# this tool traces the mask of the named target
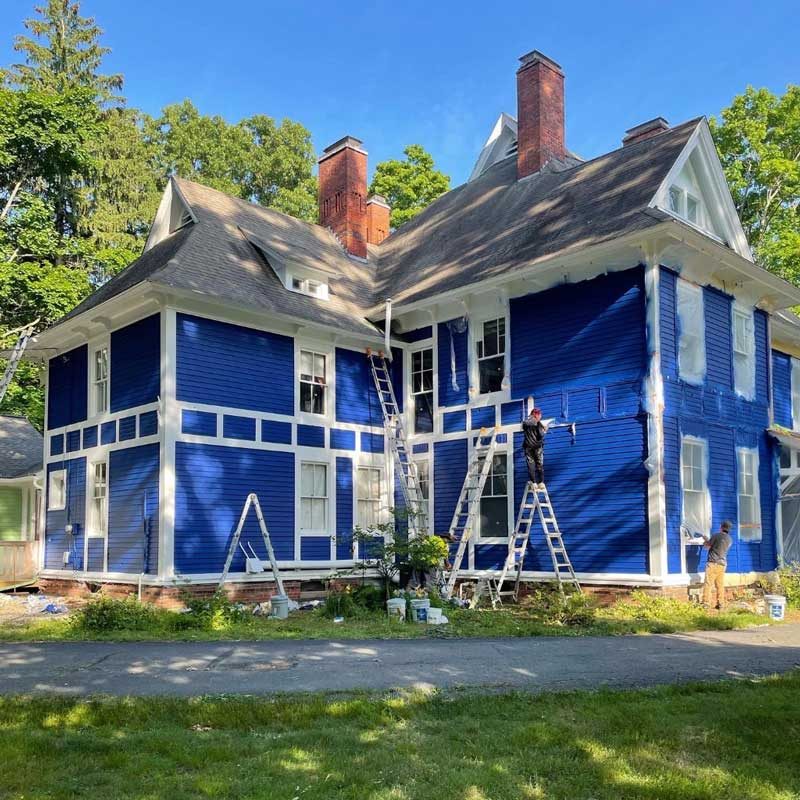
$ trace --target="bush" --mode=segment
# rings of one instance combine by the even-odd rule
[[[597,608],[596,603],[591,596],[578,593],[563,594],[553,587],[541,587],[534,590],[525,601],[525,606],[533,616],[545,624],[571,626],[583,626],[592,624],[595,620]]]
[[[355,605],[370,611],[383,611],[385,606],[386,597],[383,589],[377,586],[370,584],[364,584],[353,589],[352,594],[352,600]]]
[[[788,604],[795,608],[800,608],[800,563],[796,562],[779,570],[781,592],[786,596]]]
[[[99,632],[129,630],[145,630],[158,622],[160,613],[153,606],[140,602],[132,595],[124,599],[118,599],[101,595],[92,599],[85,605],[77,611],[74,617],[74,624],[86,631]]]
[[[339,616],[346,617],[355,616],[356,606],[354,602],[352,589],[349,585],[341,588],[333,588],[329,591],[322,609],[323,615],[329,618],[333,618]]]
[[[229,624],[243,622],[252,617],[242,605],[232,603],[223,591],[217,591],[209,598],[199,598],[187,595],[184,599],[188,611],[178,616],[174,626],[179,629],[190,629],[213,630],[225,627]]]

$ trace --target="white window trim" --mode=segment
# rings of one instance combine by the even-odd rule
[[[741,542],[756,543],[761,542],[763,537],[763,523],[761,509],[760,487],[759,474],[760,465],[758,448],[751,448],[741,447],[736,449],[737,457],[737,507],[739,538]],[[742,535],[741,495],[741,480],[742,476],[741,459],[745,454],[753,457],[753,468],[754,506],[758,522],[753,524],[754,535],[745,537]]]
[[[474,316],[470,315],[468,323],[468,344],[469,348],[468,359],[470,382],[468,404],[482,405],[505,401],[510,398],[510,386],[493,392],[480,393],[480,378],[479,361],[477,348],[478,342],[482,340],[484,323],[500,319],[504,320],[505,338],[505,348],[503,353],[504,365],[504,374],[503,381],[509,379],[510,351],[511,344],[510,337],[510,318],[508,302],[505,298],[502,307]]]
[[[320,452],[314,453],[308,452],[308,449],[302,448],[297,451],[295,477],[296,543],[296,558],[301,559],[301,545],[300,538],[305,537],[327,537],[333,539],[335,535],[335,487],[334,462],[329,458],[322,456]],[[302,468],[303,464],[312,464],[326,467],[326,513],[325,528],[318,530],[307,530],[302,528]]]
[[[353,480],[355,508],[354,525],[368,531],[377,529],[377,525],[383,524],[386,520],[387,510],[387,491],[385,470],[382,465],[371,463],[359,463],[354,465],[354,482]],[[377,472],[379,483],[377,497],[363,497],[359,495],[359,472],[368,470]],[[359,504],[363,502],[377,502],[377,511],[375,527],[368,527],[362,524],[359,518]]]
[[[428,533],[432,534],[435,528],[434,519],[434,502],[435,498],[434,485],[434,469],[433,448],[430,444],[428,452],[416,453],[411,455],[412,461],[417,465],[424,463],[428,464],[428,498],[427,502],[428,514]]]
[[[296,274],[291,273],[288,275],[287,288],[293,292],[318,299],[329,300],[329,287],[327,283],[319,279],[306,277]],[[299,282],[300,286],[295,287],[295,281]]]
[[[704,439],[689,435],[683,435],[681,439],[680,464],[681,508],[681,524],[685,525],[686,518],[684,501],[685,497],[683,448],[685,443],[689,443],[698,446],[702,447],[703,469],[702,475],[703,479],[703,492],[705,496],[705,530],[699,532],[710,536],[712,516],[711,498],[708,483],[709,459],[708,442]],[[691,535],[698,531],[690,530]]]
[[[85,524],[86,538],[103,539],[107,539],[108,533],[109,509],[109,462],[107,458],[100,458],[87,463],[86,511]],[[98,533],[94,526],[96,521],[94,518],[94,501],[95,471],[96,465],[105,464],[105,502],[104,506],[105,524],[105,533]]]
[[[734,369],[734,389],[737,394],[745,399],[751,400],[755,398],[756,388],[756,352],[755,329],[755,316],[753,310],[734,303],[731,318],[731,324],[732,328],[731,335]],[[736,318],[745,318],[749,328],[749,354],[736,349]],[[748,385],[743,387],[738,379],[737,368],[737,356],[747,356],[746,366],[748,371],[747,378]]]
[[[48,477],[47,498],[47,511],[58,511],[66,509],[67,497],[67,482],[68,478],[66,468],[55,470],[51,470]],[[53,492],[53,481],[56,476],[61,477],[63,489],[58,504],[54,503]]]
[[[106,419],[111,413],[110,405],[111,373],[111,358],[110,335],[91,340],[88,344],[87,395],[87,403],[88,419],[92,420],[96,418]],[[95,392],[95,374],[94,369],[96,352],[106,349],[107,358],[106,391],[106,407],[103,411],[97,408]]]
[[[320,425],[327,423],[332,425],[335,421],[335,376],[336,372],[335,347],[329,343],[308,339],[294,339],[294,403],[296,420],[302,424]],[[300,351],[308,351],[326,356],[326,381],[325,414],[301,411],[300,402]]]
[[[438,389],[437,376],[437,369],[438,365],[436,348],[433,341],[414,347],[406,351],[408,366],[407,373],[404,377],[407,387],[406,391],[407,427],[410,438],[434,436],[437,432],[438,401],[437,394]],[[420,353],[426,350],[432,350],[432,431],[428,433],[415,433],[415,394],[413,390],[412,371],[414,353]]]
[[[705,318],[705,300],[702,287],[689,282],[679,277],[676,287],[676,314],[679,333],[677,347],[678,376],[682,380],[693,385],[703,385],[707,372],[707,357],[705,337],[706,333]],[[686,366],[681,364],[681,344],[689,326],[680,313],[681,304],[680,299],[681,294],[695,294],[695,299],[699,298],[700,313],[697,318],[688,320],[689,324],[694,323],[700,330],[695,330],[689,335],[693,338],[697,338],[697,346],[702,354],[702,373],[686,372]]]
[[[507,485],[507,508],[509,533],[516,523],[514,504],[515,485],[514,480],[514,464],[513,451],[507,443],[495,447],[494,455],[506,455],[507,471],[506,475]],[[501,537],[482,537],[481,532],[480,511],[476,520],[476,532],[471,538],[471,558],[474,558],[474,549],[476,545],[507,544],[509,536]],[[470,446],[470,457],[474,446]],[[512,438],[510,432],[507,437]],[[470,568],[475,568],[472,564]]]
[[[792,429],[796,431],[800,429],[800,359],[791,356],[790,361],[790,393],[791,401]]]

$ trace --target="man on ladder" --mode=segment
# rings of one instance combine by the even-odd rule
[[[522,424],[524,438],[523,449],[527,465],[530,480],[535,486],[544,485],[544,439],[549,427],[548,423],[542,421],[542,411],[538,408],[533,408]]]

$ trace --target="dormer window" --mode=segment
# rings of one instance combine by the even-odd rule
[[[682,187],[676,186],[671,186],[669,192],[669,200],[670,210],[676,215],[698,226],[705,227],[704,217],[700,200]]]
[[[291,282],[291,287],[293,291],[322,299],[327,299],[328,293],[328,288],[326,284],[310,279],[293,276]]]

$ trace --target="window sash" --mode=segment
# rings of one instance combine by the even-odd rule
[[[328,520],[328,468],[326,464],[303,462],[301,466],[300,487],[300,528],[306,532],[327,532]]]
[[[299,357],[300,411],[305,413],[326,414],[327,374],[327,354],[301,349]]]
[[[689,439],[683,439],[681,447],[682,505],[682,521],[689,528],[691,533],[710,533],[710,516],[705,443]]]
[[[63,510],[66,506],[66,483],[67,481],[66,470],[55,470],[50,473],[48,483],[48,502],[47,506],[48,510]]]
[[[103,413],[108,410],[108,349],[104,347],[94,350],[93,377],[93,391],[94,413]]]
[[[752,449],[739,449],[738,454],[738,510],[740,539],[744,541],[760,541],[762,536],[762,527],[760,501],[760,489],[758,479],[758,470],[759,462],[757,450]]]
[[[499,453],[494,455],[481,498],[480,513],[480,538],[508,538],[508,458],[506,453]]]
[[[108,486],[107,473],[107,463],[103,461],[94,463],[92,486],[89,536],[96,538],[105,538],[107,534],[107,490]]]

